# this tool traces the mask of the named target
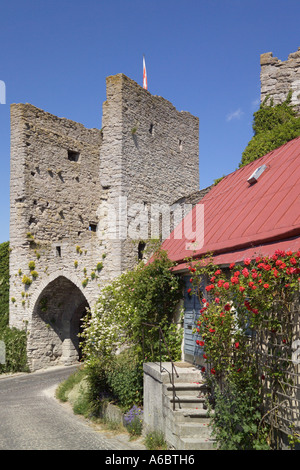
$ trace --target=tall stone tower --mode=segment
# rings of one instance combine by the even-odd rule
[[[107,99],[103,105],[102,129],[86,129],[83,125],[64,118],[59,118],[29,104],[12,104],[11,109],[11,211],[10,234],[10,326],[28,329],[28,359],[32,370],[58,363],[70,363],[78,359],[80,352],[78,337],[82,318],[87,308],[92,308],[105,284],[137,263],[141,250],[140,243],[145,244],[149,238],[158,236],[157,228],[161,213],[168,210],[176,200],[199,189],[198,150],[199,123],[197,118],[186,112],[178,112],[171,103],[161,97],[152,95],[123,74],[107,77]]]

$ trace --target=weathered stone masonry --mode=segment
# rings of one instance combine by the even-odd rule
[[[146,233],[140,233],[142,239],[157,235],[152,231],[157,222],[148,209],[158,205],[170,205],[175,201],[199,189],[198,152],[199,119],[186,112],[179,112],[165,99],[153,95],[122,74],[107,78],[107,99],[103,106],[102,129],[86,129],[83,125],[64,118],[59,118],[29,104],[12,104],[11,109],[11,151],[10,298],[10,324],[19,328],[29,328],[28,355],[31,368],[36,369],[61,362],[66,363],[76,360],[80,353],[77,336],[80,329],[80,322],[86,308],[94,305],[103,286],[126,269],[133,267],[138,258],[138,240],[131,233],[139,231],[138,217],[148,217],[150,223]]]
[[[270,52],[262,54],[260,58],[261,70],[261,102],[263,102],[268,95],[273,101],[274,105],[279,104],[285,101],[290,90],[292,90],[292,104],[296,106],[299,113],[300,113],[300,47],[296,52],[289,54],[287,61],[281,61]]]

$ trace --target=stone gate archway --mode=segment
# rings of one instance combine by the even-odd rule
[[[86,298],[78,286],[64,276],[59,276],[48,283],[36,299],[30,324],[30,330],[27,349],[28,359],[31,369],[34,370],[52,365],[64,364],[67,365],[77,362],[81,357],[79,333],[81,328],[83,318],[89,305]]]

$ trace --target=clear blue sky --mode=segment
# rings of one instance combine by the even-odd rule
[[[281,60],[286,60],[289,53],[296,51],[300,45],[299,21],[300,15],[300,0],[83,0],[0,0],[0,79],[6,83],[6,104],[0,104],[0,156],[1,168],[0,243],[9,239],[10,103],[28,102],[58,116],[81,122],[87,127],[101,127],[103,102],[106,98],[105,76],[123,73],[142,85],[142,57],[145,53],[148,78],[148,90],[167,99],[179,110],[189,111],[200,118],[199,146],[200,162],[200,188],[207,187],[215,179],[237,169],[244,148],[253,135],[252,128],[253,112],[258,109],[260,93],[260,53],[271,52]]]

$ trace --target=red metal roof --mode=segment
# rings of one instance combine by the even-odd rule
[[[246,257],[255,257],[258,253],[262,255],[273,254],[275,250],[283,246],[294,251],[300,249],[300,136],[284,145],[242,168],[228,175],[214,187],[208,193],[192,210],[164,242],[162,248],[168,252],[169,258],[185,266],[184,259],[192,256],[197,258],[209,252],[214,253],[215,261],[219,264],[226,264],[236,261],[240,261]],[[259,177],[256,183],[250,185],[247,181],[251,174],[261,165],[266,165],[266,169]],[[197,215],[197,207],[200,203],[204,208],[203,224]],[[202,243],[200,233],[204,229],[204,238]],[[186,236],[177,236],[182,231]]]

